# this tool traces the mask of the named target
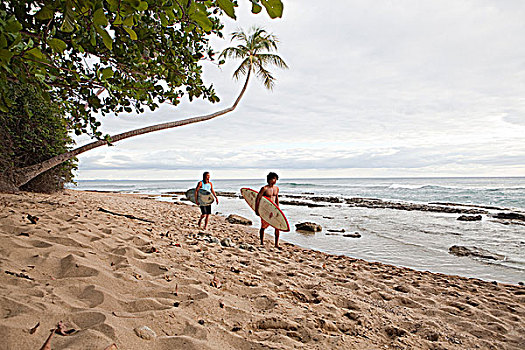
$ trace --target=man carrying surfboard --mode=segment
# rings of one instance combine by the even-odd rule
[[[210,181],[210,172],[203,172],[203,180],[198,182],[195,191],[195,200],[197,205],[199,205],[201,211],[201,215],[199,219],[198,224],[199,228],[201,227],[201,223],[203,219],[205,219],[204,226],[204,230],[206,230],[208,224],[209,216],[211,213],[211,204],[207,205],[200,205],[199,200],[199,190],[202,189],[212,193],[216,200],[217,205],[218,203],[218,198],[214,191],[212,183]]]
[[[271,200],[279,208],[279,202],[278,198],[279,188],[276,184],[278,179],[278,175],[274,172],[270,172],[267,176],[267,185],[263,186],[260,190],[257,195],[255,206],[255,212],[257,216],[260,216],[259,211],[259,204],[263,196]],[[261,245],[264,245],[264,230],[271,225],[261,218],[261,227],[259,232],[260,236]],[[279,248],[278,244],[280,231],[279,229],[275,228],[275,247]]]

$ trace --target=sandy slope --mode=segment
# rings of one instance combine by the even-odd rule
[[[62,194],[51,195],[21,194],[0,196],[0,349],[39,349],[55,325],[60,321],[77,332],[66,336],[55,334],[51,342],[51,349],[104,349],[114,343],[120,349],[476,349],[525,349],[525,287],[495,284],[478,280],[421,272],[339,256],[333,256],[284,244],[282,250],[273,249],[269,240],[264,248],[258,247],[256,229],[228,224],[222,217],[212,216],[207,233],[219,239],[230,237],[237,247],[223,247],[200,234],[195,224],[199,209],[187,205],[159,202],[139,196],[66,191]],[[155,221],[151,223],[98,211],[100,207],[111,211]],[[27,218],[28,213],[40,218],[34,225]],[[35,331],[29,331],[39,323]]]

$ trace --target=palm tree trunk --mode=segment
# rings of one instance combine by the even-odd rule
[[[65,153],[61,154],[43,162],[23,168],[16,169],[14,173],[14,185],[18,188],[37,176],[42,173],[58,165],[67,160],[87,151],[107,144],[107,141],[102,140],[98,140]],[[124,139],[148,133],[182,126],[199,122],[207,121],[233,111],[237,106],[245,92],[247,88],[251,72],[251,65],[250,65],[244,85],[239,95],[232,106],[214,113],[202,116],[190,118],[178,121],[163,123],[122,133],[111,137],[111,143],[117,142]]]

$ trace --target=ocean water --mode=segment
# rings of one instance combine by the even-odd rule
[[[518,223],[508,224],[484,214],[482,221],[466,222],[457,220],[458,214],[434,212],[354,207],[341,203],[325,203],[324,207],[281,205],[292,227],[291,232],[281,234],[281,239],[300,246],[334,254],[342,254],[371,261],[375,261],[422,270],[457,275],[507,283],[525,282],[525,226]],[[420,178],[342,179],[281,179],[278,183],[281,199],[286,200],[290,196],[301,196],[307,198],[313,196],[347,198],[374,198],[404,203],[426,204],[439,202],[454,203],[472,206],[493,207],[500,209],[489,209],[491,213],[506,212],[525,213],[525,178]],[[85,190],[112,191],[132,193],[157,194],[162,201],[179,201],[181,196],[160,197],[167,192],[180,192],[196,186],[197,179],[190,181],[177,180],[169,181],[115,181],[103,180],[79,181],[74,189]],[[218,205],[214,205],[213,211],[226,216],[233,213],[252,219],[256,228],[259,224],[258,218],[241,198],[220,196]],[[258,190],[265,184],[263,180],[212,180],[215,191],[239,193],[240,188],[249,187]],[[454,245],[481,248],[504,257],[503,261],[469,257],[458,257],[449,253],[449,248]],[[306,221],[314,222],[323,226],[323,231],[311,235],[294,231],[295,224]],[[343,229],[347,232],[359,232],[362,237],[357,239],[344,237],[328,231]],[[273,235],[273,228],[266,231]]]

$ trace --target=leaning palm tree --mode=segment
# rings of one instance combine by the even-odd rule
[[[226,58],[240,58],[244,60],[234,73],[234,78],[238,79],[241,75],[246,74],[246,79],[242,90],[232,106],[211,114],[177,121],[159,124],[122,133],[111,137],[111,144],[124,139],[148,133],[186,125],[209,120],[233,111],[237,106],[247,88],[252,70],[262,79],[265,86],[270,90],[274,87],[275,79],[266,68],[267,65],[274,65],[281,68],[288,68],[285,62],[276,54],[268,53],[277,50],[278,39],[274,35],[267,33],[264,29],[253,27],[251,33],[247,34],[241,30],[232,33],[232,40],[242,41],[238,46],[225,49],[220,56]],[[16,190],[40,174],[80,154],[95,148],[108,144],[107,140],[98,140],[67,152],[40,163],[15,170],[12,178],[7,181],[0,178],[0,190]]]

